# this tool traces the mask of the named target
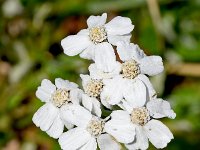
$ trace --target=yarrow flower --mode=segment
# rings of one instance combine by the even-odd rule
[[[84,108],[80,106],[76,105],[77,106],[74,105],[69,107],[65,107],[65,111],[70,116],[65,118],[67,122],[71,122],[77,126],[77,127],[66,132],[62,134],[59,138],[59,143],[62,149],[65,150],[73,150],[77,149],[84,150],[96,150],[97,148],[97,142],[99,147],[102,150],[120,150],[121,146],[115,141],[113,137],[112,137],[104,131],[104,127],[106,120],[107,119],[102,119],[96,116],[94,116],[88,111]]]
[[[65,38],[61,41],[61,44],[63,48],[66,55],[73,56],[79,54],[81,55],[79,56],[86,59],[90,59],[94,60],[97,65],[97,67],[101,69],[102,64],[108,67],[106,71],[106,72],[110,72],[109,67],[112,64],[108,65],[106,64],[109,63],[113,63],[115,60],[115,56],[113,46],[112,48],[111,44],[115,46],[118,41],[125,41],[129,42],[131,37],[130,31],[131,32],[132,31],[134,27],[132,24],[130,19],[125,17],[118,16],[112,19],[110,22],[106,23],[107,15],[105,12],[102,16],[90,16],[87,21],[88,29],[84,29],[80,31],[77,35],[71,35]]]
[[[173,135],[169,129],[159,119],[165,117],[174,119],[176,115],[170,106],[169,102],[157,97],[157,95],[148,77],[156,75],[162,72],[164,68],[161,56],[147,56],[136,44],[130,43],[131,32],[134,27],[129,18],[118,16],[106,23],[107,15],[105,12],[100,16],[90,16],[87,20],[88,28],[82,30],[76,35],[71,35],[60,41],[66,55],[73,56],[80,54],[80,57],[94,61],[88,68],[90,74],[80,74],[83,90],[79,89],[77,84],[58,78],[55,79],[55,85],[45,78],[36,91],[36,95],[41,101],[45,103],[34,115],[32,119],[35,125],[52,137],[58,139],[61,149],[66,150],[94,150],[98,149],[105,150],[118,150],[122,149],[121,143],[129,150],[146,149],[149,147],[149,141],[157,148],[164,148],[173,139]],[[65,126],[68,130],[63,130]]]
[[[176,115],[173,110],[171,110],[170,104],[166,101],[159,99],[156,98],[149,101],[145,104],[145,100],[140,100],[144,102],[144,103],[138,103],[138,104],[137,108],[136,106],[135,108],[134,99],[126,101],[124,101],[123,106],[124,106],[124,110],[117,110],[112,112],[111,117],[112,119],[105,124],[105,131],[107,132],[116,138],[118,142],[125,143],[125,146],[129,149],[147,149],[148,147],[148,138],[152,144],[157,148],[162,148],[166,147],[169,142],[173,139],[173,135],[167,127],[161,122],[155,119],[166,117],[168,117],[174,119]],[[139,94],[138,97],[142,98]],[[144,99],[146,97],[144,96],[143,96]]]
[[[33,121],[36,125],[38,128],[39,126],[42,131],[46,131],[48,135],[49,135],[54,138],[58,138],[62,133],[64,129],[64,125],[69,129],[73,127],[72,123],[67,122],[63,122],[62,118],[63,117],[61,116],[66,114],[62,114],[61,109],[63,106],[73,105],[74,104],[78,105],[80,102],[80,91],[77,84],[64,80],[60,78],[56,78],[55,81],[55,85],[51,83],[51,81],[44,79],[41,84],[41,85],[36,92],[36,96],[43,102],[45,102],[45,104],[40,108],[38,110],[34,115],[33,117]]]

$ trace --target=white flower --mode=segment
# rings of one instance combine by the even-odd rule
[[[139,75],[133,79],[128,79],[124,78],[120,75],[116,76],[111,79],[103,79],[104,87],[101,94],[101,100],[102,102],[106,102],[110,105],[116,105],[122,106],[120,105],[124,98],[125,99],[135,99],[135,101],[139,101],[141,103],[145,103],[147,99],[143,99],[141,100],[146,100],[143,102],[139,99],[136,98],[136,96],[141,97],[139,96],[144,96],[148,95],[148,99],[149,98],[155,97],[156,93],[153,87],[148,78],[144,75],[141,74]]]
[[[103,88],[103,83],[101,79],[100,80],[96,79],[92,79],[89,75],[85,75],[81,74],[80,76],[82,80],[82,84],[84,91],[84,93],[82,95],[82,102],[83,106],[91,112],[99,117],[101,117],[101,106],[99,100],[100,102],[100,95]]]
[[[66,105],[79,104],[80,94],[80,90],[78,89],[78,85],[76,85],[76,84],[60,78],[56,78],[55,81],[55,85],[51,83],[51,81],[44,79],[41,84],[38,88],[36,92],[36,96],[43,102],[45,102],[45,104],[40,108],[38,110],[34,115],[32,119],[36,126],[39,127],[42,131],[46,131],[48,135],[49,135],[54,138],[58,138],[63,132],[64,128],[64,124],[68,129],[73,127],[72,123],[67,122],[63,122],[62,117],[62,115],[66,115],[67,117],[67,114],[63,114],[61,113],[60,109],[64,106]]]
[[[139,46],[132,43],[122,42],[118,42],[117,45],[117,51],[121,60],[123,61],[122,66],[122,75],[126,78],[132,79],[136,77],[137,75],[142,74],[146,74],[152,76],[158,74],[162,72],[164,68],[163,66],[162,59],[160,56],[146,56],[143,51],[139,48]]]
[[[79,54],[83,58],[90,59],[94,60],[96,64],[99,69],[102,69],[102,65],[107,67],[107,70],[103,70],[103,71],[108,72],[110,72],[109,68],[110,69],[115,61],[115,54],[113,48],[111,44],[115,45],[119,41],[124,41],[129,42],[131,37],[130,33],[133,29],[134,27],[132,24],[130,19],[125,17],[118,16],[112,19],[110,22],[106,23],[107,15],[105,12],[102,16],[90,16],[87,21],[88,29],[84,29],[80,31],[77,35],[71,35],[65,38],[61,41],[61,44],[63,48],[66,55],[73,56]]]
[[[126,111],[121,110],[113,111],[111,115],[112,119],[105,124],[105,131],[116,138],[119,142],[125,143],[125,145],[128,149],[132,150],[139,149],[147,149],[148,147],[148,140],[157,148],[162,148],[166,147],[169,142],[173,139],[173,136],[169,129],[161,122],[157,120],[153,119],[154,118],[160,118],[164,117],[175,118],[176,115],[173,110],[172,111],[168,102],[161,99],[157,99],[151,100],[144,106],[145,105],[139,102],[136,102],[138,106],[136,108],[134,103],[134,99],[131,101],[127,101],[124,103],[124,107]],[[128,135],[130,134],[129,133],[135,131],[135,136]],[[141,100],[144,101],[146,100]]]
[[[74,105],[72,105],[68,107],[63,106],[63,111],[67,112],[68,116],[69,117],[63,118],[67,120],[65,121],[71,122],[71,123],[76,125],[77,127],[68,131],[64,133],[60,136],[58,141],[60,145],[63,150],[78,150],[76,149],[83,150],[96,150],[97,148],[97,142],[99,147],[102,150],[119,150],[121,149],[119,144],[112,137],[106,133],[105,134],[104,128],[105,120],[102,119],[98,117],[94,116],[82,106]]]

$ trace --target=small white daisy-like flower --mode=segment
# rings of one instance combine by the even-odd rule
[[[143,51],[139,48],[139,46],[132,43],[124,42],[118,42],[117,45],[117,51],[121,60],[123,61],[121,68],[121,74],[122,74],[124,78],[133,79],[139,75],[140,74],[146,74],[151,76],[156,75],[162,72],[164,68],[163,65],[162,58],[159,56],[146,56]]]
[[[39,127],[42,131],[46,131],[48,135],[49,135],[54,138],[58,138],[63,132],[64,128],[64,125],[69,129],[73,127],[73,125],[72,124],[68,122],[64,122],[62,119],[62,115],[66,115],[67,117],[67,114],[62,114],[60,110],[63,106],[75,104],[79,104],[80,102],[80,91],[77,84],[64,80],[60,78],[56,78],[55,81],[55,85],[50,81],[46,79],[43,80],[41,84],[38,88],[36,92],[36,96],[43,102],[45,102],[45,104],[41,107],[38,110],[34,115],[32,119],[36,126]]]
[[[82,95],[82,102],[83,106],[89,110],[91,112],[99,117],[101,117],[101,113],[100,96],[102,90],[104,85],[101,79],[92,79],[89,75],[85,75],[81,74],[80,76],[82,80],[82,84],[84,91],[84,93]]]
[[[133,149],[147,149],[149,145],[148,143],[148,139],[156,148],[162,148],[166,147],[169,142],[173,139],[173,136],[169,129],[161,122],[155,119],[164,117],[175,118],[176,114],[174,112],[171,108],[169,103],[168,102],[161,99],[154,99],[149,101],[148,101],[146,105],[141,103],[137,100],[137,107],[135,107],[134,100],[124,101],[123,106],[126,111],[122,110],[113,111],[111,115],[112,119],[105,124],[105,131],[116,138],[119,142],[125,143],[125,145],[128,149],[132,150]],[[135,133],[135,140],[131,135],[130,137],[129,132],[132,132],[134,129]],[[138,97],[143,98],[140,95],[138,92]],[[141,101],[145,102],[145,100]]]
[[[139,99],[135,99],[136,94],[137,95],[138,92],[141,97],[142,96],[148,95],[148,97],[153,97],[157,94],[156,93],[151,83],[148,78],[145,75],[141,74],[139,75],[133,79],[126,79],[122,77],[124,76],[119,75],[114,77],[111,79],[103,79],[104,87],[101,94],[101,100],[102,102],[106,102],[110,105],[120,105],[123,99],[134,99],[139,102],[144,103]],[[113,94],[114,93],[116,94]],[[146,99],[145,100],[146,102]]]
[[[76,105],[73,105],[68,107],[63,106],[63,111],[67,112],[68,116],[69,117],[63,118],[67,120],[65,121],[71,122],[71,123],[76,125],[77,127],[68,131],[64,133],[60,136],[58,141],[60,145],[63,150],[77,150],[75,149],[84,150],[96,150],[97,148],[97,143],[101,150],[120,150],[121,148],[120,144],[115,141],[113,137],[108,134],[104,131],[105,120],[98,117],[94,116],[87,110],[84,107]]]
[[[87,59],[91,59],[95,61],[96,64],[99,69],[102,69],[102,65],[107,66],[107,70],[103,70],[103,71],[108,72],[110,72],[110,66],[111,68],[114,64],[116,57],[115,59],[115,54],[112,46],[110,45],[116,45],[116,43],[120,41],[124,41],[129,42],[131,36],[130,32],[132,31],[134,27],[132,24],[130,19],[125,17],[118,16],[112,19],[110,22],[106,23],[107,15],[105,12],[102,16],[90,16],[87,21],[88,29],[84,29],[80,31],[77,35],[71,35],[65,38],[61,41],[61,44],[63,48],[66,55],[73,56],[79,54],[80,54],[80,57]]]

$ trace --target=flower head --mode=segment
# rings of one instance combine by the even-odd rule
[[[36,92],[36,96],[43,102],[45,102],[45,104],[40,108],[38,110],[34,115],[33,117],[33,121],[36,125],[36,126],[41,128],[41,130],[45,131],[51,136],[55,138],[58,138],[63,131],[64,127],[64,125],[68,128],[72,128],[72,124],[71,124],[67,122],[64,123],[62,120],[62,114],[60,110],[63,106],[68,105],[79,104],[80,98],[80,91],[75,83],[70,82],[66,80],[60,79],[62,78],[59,78],[55,79],[55,85],[51,83],[51,81],[44,79],[41,84],[38,88]]]
[[[82,149],[95,150],[97,149],[97,143],[101,150],[102,149],[120,150],[120,146],[110,135],[105,132],[104,127],[106,120],[105,120],[93,115],[83,107],[77,105],[75,105],[69,107],[65,107],[65,112],[69,114],[70,117],[65,118],[66,120],[67,121],[72,123],[76,125],[77,127],[66,132],[62,134],[59,138],[59,143],[61,147],[63,150],[74,149]]]

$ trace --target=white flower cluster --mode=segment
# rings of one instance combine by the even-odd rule
[[[37,127],[44,131],[50,136],[57,139],[60,145],[63,150],[95,150],[98,148],[102,150],[120,150],[123,144],[128,150],[147,149],[149,146],[149,141],[157,148],[164,148],[174,138],[169,129],[157,119],[166,117],[174,119],[176,115],[168,102],[157,97],[156,93],[151,83],[146,75],[151,76],[161,73],[163,70],[162,58],[158,56],[146,56],[137,44],[130,43],[131,33],[134,27],[130,19],[125,17],[117,16],[106,24],[107,14],[105,13],[100,16],[90,16],[87,21],[88,28],[82,30],[76,35],[71,35],[60,41],[66,55],[72,56],[80,54],[80,57],[93,60],[95,62],[89,66],[89,75],[81,75],[83,90],[79,89],[77,84],[59,78],[55,79],[55,86],[51,81],[44,79],[36,91],[36,95],[41,101],[45,103],[33,116],[33,121]],[[102,111],[111,112],[109,115],[103,115]],[[64,133],[64,126],[69,130]]]

